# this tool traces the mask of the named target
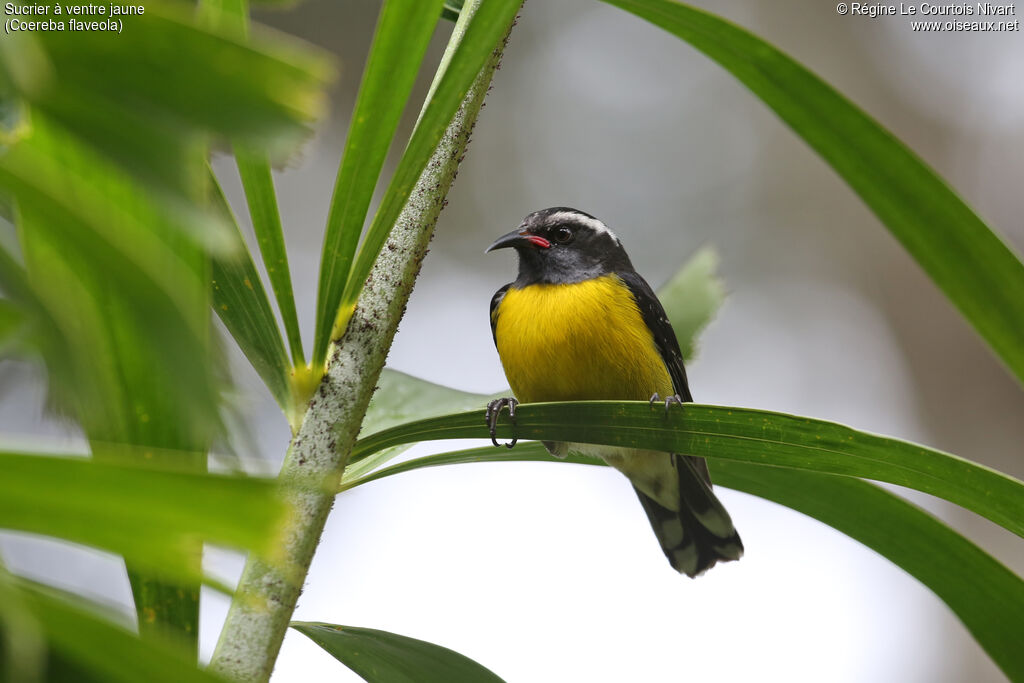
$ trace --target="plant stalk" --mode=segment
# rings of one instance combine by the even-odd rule
[[[283,561],[274,566],[249,556],[209,668],[236,681],[259,682],[268,681],[322,532],[339,482],[424,257],[446,195],[454,179],[506,41],[498,45],[467,94],[413,190],[369,276],[344,334],[331,345],[325,376],[310,401],[303,423],[290,445],[279,478],[294,511],[284,538]],[[447,49],[452,51],[481,0],[466,3]]]

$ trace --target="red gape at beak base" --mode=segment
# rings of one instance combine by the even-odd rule
[[[539,236],[526,233],[520,233],[522,236],[534,245],[541,248],[550,248],[551,244],[548,240],[544,238]]]

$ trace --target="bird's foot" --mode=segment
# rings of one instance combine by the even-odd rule
[[[496,438],[496,428],[498,419],[502,410],[507,407],[510,418],[513,424],[515,424],[515,410],[518,405],[518,401],[514,398],[510,397],[503,397],[492,401],[488,403],[485,415],[491,439],[495,447],[501,446]],[[511,442],[504,444],[509,449],[513,448],[516,444],[518,439],[514,437]]]
[[[679,394],[674,394],[664,399],[665,413],[667,417],[670,406],[674,404],[679,405],[681,409],[684,402]],[[657,402],[663,401],[658,392],[655,392],[650,398],[649,403],[652,407]]]

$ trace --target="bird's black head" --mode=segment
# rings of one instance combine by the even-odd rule
[[[536,283],[566,284],[583,281],[618,271],[633,269],[626,253],[618,239],[604,223],[589,214],[567,207],[554,207],[529,214],[517,229],[499,238],[486,251],[510,247],[515,248],[519,256],[519,273],[515,285],[519,287]]]

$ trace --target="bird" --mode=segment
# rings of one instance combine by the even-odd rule
[[[588,213],[567,207],[553,207],[529,214],[516,229],[496,239],[484,253],[512,247],[518,254],[518,277],[497,291],[490,302],[490,320],[493,339],[513,395],[489,402],[486,417],[492,440],[496,447],[496,421],[506,407],[513,420],[518,403],[597,400],[665,400],[666,412],[671,405],[692,402],[680,348],[670,321],[653,290],[634,268],[619,238],[607,225]],[[707,464],[703,458],[642,449],[543,441],[550,454],[563,459],[570,452],[596,456],[625,475],[632,484],[667,559],[675,571],[693,578],[720,562],[739,560],[744,549],[729,514],[713,492]]]

